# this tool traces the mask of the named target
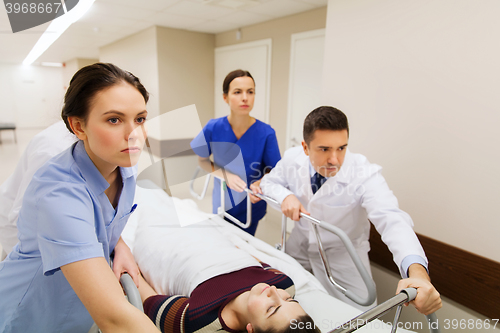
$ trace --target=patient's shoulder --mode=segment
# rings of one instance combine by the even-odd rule
[[[186,332],[184,320],[178,320],[181,318],[186,319],[185,315],[189,307],[189,298],[181,295],[172,295],[168,296],[164,295],[157,295],[147,298],[144,302],[144,312],[162,332],[166,331],[176,333]]]

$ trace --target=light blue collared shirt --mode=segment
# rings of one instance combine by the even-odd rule
[[[135,208],[133,202],[135,191],[135,182],[136,168],[120,168],[123,185],[118,207],[114,209],[104,192],[109,186],[86,153],[83,142],[79,141],[67,150],[51,159],[36,172],[26,191],[18,220],[19,242],[5,260],[0,265],[0,332],[87,332],[93,324],[92,318],[71,287],[59,267],[70,263],[96,257],[104,257],[109,263],[109,258],[131,213]]]
[[[400,270],[401,276],[404,278],[408,278],[408,270],[411,265],[415,263],[421,264],[427,271],[428,273],[428,268],[425,259],[418,255],[408,255],[403,259],[399,268]],[[309,167],[311,179],[316,173],[316,171],[312,165],[310,161],[309,162]],[[326,179],[325,181],[332,177],[325,177]]]

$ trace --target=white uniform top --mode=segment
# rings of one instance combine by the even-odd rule
[[[349,237],[356,248],[369,251],[369,240],[370,228],[369,221],[371,221],[392,253],[394,261],[400,270],[402,276],[406,277],[408,267],[413,263],[419,263],[427,268],[427,260],[422,247],[413,230],[413,223],[409,215],[400,209],[396,198],[388,186],[381,173],[381,167],[370,163],[365,156],[347,151],[344,162],[338,173],[333,177],[329,177],[319,190],[313,195],[311,187],[310,166],[310,159],[304,152],[300,145],[286,151],[283,158],[270,173],[265,176],[260,185],[264,194],[274,198],[281,203],[289,194],[294,194],[310,214],[317,219],[341,228]],[[343,244],[337,236],[320,228],[320,235],[325,249],[344,248]],[[302,219],[294,226],[302,233],[309,238],[309,248],[317,248],[317,242],[309,222]]]
[[[0,242],[5,252],[9,253],[18,241],[17,234],[17,221],[25,191],[33,176],[36,171],[51,158],[60,153],[71,146],[77,139],[74,135],[69,132],[62,119],[41,132],[34,137],[27,146],[18,163],[14,172],[0,187]]]

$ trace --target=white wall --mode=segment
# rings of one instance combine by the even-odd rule
[[[422,234],[496,261],[500,261],[500,225],[498,216],[500,179],[499,167],[500,157],[498,130],[500,123],[500,60],[500,2],[496,0],[450,0],[428,1],[393,0],[330,0],[328,4],[323,95],[324,103],[338,107],[348,115],[351,127],[350,147],[352,151],[363,153],[373,162],[384,166],[383,173],[399,200],[401,207],[413,217],[416,231]]]
[[[351,149],[366,154],[372,162],[380,164],[384,167],[384,175],[400,200],[400,205],[414,217],[416,231],[433,238],[500,262],[500,224],[498,218],[500,175],[498,168],[500,157],[498,130],[500,123],[500,60],[500,20],[500,2],[495,0],[446,0],[418,2],[406,0],[329,0],[326,40],[324,101],[345,111],[351,122]]]
[[[60,119],[60,115],[65,91],[62,77],[63,73],[62,68],[0,64],[0,122],[8,122],[15,123],[18,128],[42,128],[46,127]]]

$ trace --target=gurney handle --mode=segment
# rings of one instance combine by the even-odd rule
[[[406,288],[397,295],[382,303],[366,311],[328,333],[345,333],[352,332],[372,321],[378,318],[389,311],[394,307],[401,307],[404,303],[412,301],[417,296],[417,289],[413,288]],[[436,316],[434,312],[433,314],[426,316],[429,324],[429,329],[431,333],[440,333]],[[399,310],[392,325],[392,332],[396,332],[399,316]]]
[[[228,213],[224,210],[225,204],[225,191],[227,186],[224,178],[221,178],[214,175],[214,178],[220,179],[220,187],[221,199],[220,206],[218,210],[218,214],[230,220],[237,225],[244,229],[248,228],[251,224],[252,219],[252,215],[251,202],[247,195],[247,207],[246,224],[240,221]],[[212,174],[207,174],[202,192],[201,194],[197,194],[194,189],[194,183],[198,174],[201,169],[202,168],[198,166],[196,169],[192,179],[190,182],[190,192],[192,196],[201,201],[205,196],[209,183]],[[221,172],[225,173],[224,168]]]
[[[220,205],[218,209],[218,214],[222,216],[227,218],[240,227],[244,229],[248,228],[252,221],[252,205],[249,197],[247,194],[246,201],[246,224],[240,221],[227,212],[225,210],[225,192],[227,185],[225,179],[218,177],[214,175],[214,177],[220,179],[220,188],[221,198]],[[225,175],[224,169],[222,169],[223,174]]]
[[[144,311],[143,309],[143,305],[139,291],[136,286],[132,278],[128,273],[123,273],[120,278],[120,282],[125,292],[127,298],[130,303],[142,312]]]
[[[120,278],[120,282],[125,292],[127,298],[130,303],[142,312],[144,312],[142,302],[139,291],[136,286],[132,278],[128,273],[123,273]],[[97,325],[94,323],[88,332],[89,333],[101,333],[101,332]]]
[[[209,183],[211,176],[211,174],[207,174],[207,175],[205,179],[205,183],[201,194],[199,195],[195,192],[194,187],[194,183],[198,174],[201,169],[199,166],[196,169],[192,179],[190,183],[190,192],[192,196],[199,200],[202,200],[205,196],[206,192],[208,188]]]
[[[330,282],[337,288],[347,297],[358,304],[363,305],[370,305],[376,300],[376,289],[375,284],[360,259],[350,239],[344,231],[337,227],[323,222],[303,213],[300,213],[301,218],[307,219],[312,225],[318,241],[318,248],[325,270],[325,272]],[[368,292],[366,298],[361,297],[349,290],[347,290],[336,282],[333,278],[326,254],[323,247],[317,227],[318,226],[338,236],[342,241],[361,276],[364,282]],[[257,194],[248,189],[244,189],[247,193],[252,194],[270,203],[280,206],[279,202],[268,196],[261,194]],[[281,248],[283,252],[285,241],[283,234]],[[282,223],[282,228],[286,230],[286,219]]]

